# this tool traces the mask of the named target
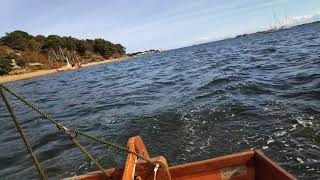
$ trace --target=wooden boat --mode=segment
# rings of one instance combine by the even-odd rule
[[[202,161],[188,163],[180,165],[169,167],[165,158],[161,156],[149,159],[153,162],[160,165],[159,169],[155,172],[155,166],[152,164],[141,160],[137,160],[137,157],[129,152],[126,163],[124,168],[114,168],[106,170],[106,173],[110,174],[110,177],[106,177],[101,171],[94,172],[87,174],[64,179],[67,180],[94,180],[111,179],[116,180],[120,179],[125,180],[130,180],[134,179],[141,180],[171,180],[169,179],[178,180],[251,180],[255,179],[264,180],[292,180],[296,178],[294,177],[273,162],[260,151],[258,150],[251,150],[247,151],[211,159]],[[128,144],[129,149],[138,153],[144,157],[149,158],[148,153],[141,138],[137,136],[129,139]]]

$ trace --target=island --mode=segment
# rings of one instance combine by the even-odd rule
[[[126,48],[120,44],[116,44],[102,38],[94,39],[79,39],[69,36],[50,35],[46,36],[40,35],[33,36],[23,31],[17,30],[12,32],[11,32],[0,38],[0,83],[42,75],[49,74],[62,71],[75,69],[87,66],[110,62],[127,58]]]

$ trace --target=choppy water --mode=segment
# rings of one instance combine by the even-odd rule
[[[268,34],[259,34],[163,52],[150,56],[139,57],[132,60],[102,65],[10,83],[9,87],[32,101],[55,118],[61,120],[65,125],[106,138],[125,145],[128,138],[135,135],[142,135],[151,156],[164,155],[171,165],[214,157],[257,147],[262,149],[268,156],[294,175],[302,179],[320,179],[320,173],[320,23],[293,28]],[[10,98],[38,156],[50,178],[55,179],[85,173],[94,169],[64,135],[59,134],[55,127],[16,101]],[[20,138],[1,101],[0,112],[0,175],[1,179],[36,179],[38,176]],[[121,166],[125,160],[126,154],[102,146],[84,139],[80,138],[92,154],[106,167]]]

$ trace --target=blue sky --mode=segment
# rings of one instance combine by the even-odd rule
[[[150,49],[169,49],[207,42],[244,33],[252,32],[287,22],[289,24],[296,24],[313,20],[320,20],[320,0],[156,0],[113,0],[94,0],[90,1],[86,0],[52,0],[48,1],[38,0],[1,0],[0,4],[0,14],[1,18],[0,35],[2,36],[7,32],[15,30],[22,30],[34,35],[40,34],[44,35],[55,34],[68,36],[72,36],[83,39],[88,38],[104,38],[122,44],[126,47],[128,52],[132,52]],[[274,14],[279,19],[280,23],[275,21]]]

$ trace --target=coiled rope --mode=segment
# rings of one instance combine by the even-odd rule
[[[63,132],[69,135],[74,144],[76,145],[89,160],[108,177],[110,177],[110,175],[106,174],[106,173],[103,168],[89,153],[75,138],[78,134],[92,140],[96,141],[102,144],[104,144],[125,152],[133,154],[139,158],[148,162],[154,165],[155,166],[157,166],[157,164],[153,162],[149,159],[144,157],[136,152],[132,151],[129,149],[125,147],[104,139],[102,138],[96,137],[87,133],[74,129],[69,129],[67,128],[61,123],[57,120],[53,119],[51,116],[46,113],[42,111],[30,102],[25,99],[14,92],[5,86],[1,84],[0,83],[1,95],[2,97],[10,113],[12,112],[14,116],[11,115],[13,119],[15,116],[11,107],[7,105],[7,101],[2,89],[6,90],[9,93],[38,113],[44,117],[44,118],[49,120],[51,123],[55,124],[58,129]],[[26,145],[30,154],[35,160],[34,160],[37,170],[39,171],[40,175],[44,174],[40,166],[40,165],[39,161],[35,161],[37,159],[36,158],[33,152],[29,143],[27,143]],[[29,141],[25,141],[26,137],[21,135],[21,132],[20,134],[26,143],[27,142]],[[27,145],[28,144],[29,144],[30,150],[29,149]],[[22,129],[20,125],[21,131]]]

